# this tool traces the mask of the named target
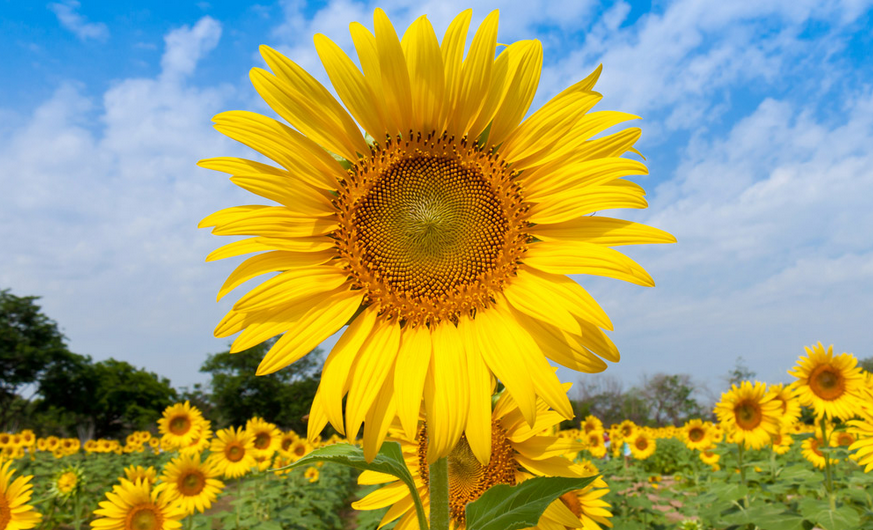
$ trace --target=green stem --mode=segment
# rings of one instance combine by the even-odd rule
[[[829,457],[829,442],[826,430],[826,420],[824,416],[820,419],[820,424],[822,436],[822,444],[825,448],[825,451],[822,451],[823,457],[825,461],[825,485],[828,495],[830,508],[832,512],[836,509],[835,502],[835,498],[833,482],[833,471],[831,465],[831,461]]]
[[[430,510],[430,530],[449,530],[451,518],[449,504],[448,463],[447,457],[442,457],[429,466],[429,488]]]
[[[73,523],[75,530],[80,530],[81,524],[81,511],[79,499],[79,494],[77,493],[73,495],[74,514]]]
[[[236,529],[238,530],[240,529],[241,515],[241,509],[243,502],[243,489],[242,487],[243,483],[243,479],[239,477],[238,482],[237,494],[236,517]]]
[[[738,463],[740,474],[741,484],[745,490],[746,488],[746,472],[743,460],[744,452],[744,442],[740,442],[738,445]],[[749,502],[748,493],[746,492],[744,496],[744,507],[747,508],[749,507]]]

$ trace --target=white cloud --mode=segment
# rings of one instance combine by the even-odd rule
[[[109,39],[109,31],[107,27],[104,23],[96,23],[90,22],[82,15],[77,11],[82,5],[76,0],[63,0],[62,2],[49,4],[48,8],[54,12],[62,26],[72,32],[81,40],[93,39],[101,42]]]
[[[225,341],[212,338],[212,329],[228,305],[209,304],[231,265],[204,264],[204,256],[219,244],[215,238],[195,227],[200,219],[218,208],[248,201],[230,188],[214,185],[224,177],[194,166],[199,158],[237,153],[243,150],[211,129],[211,116],[227,108],[237,89],[227,86],[196,88],[189,82],[197,61],[215,47],[222,26],[206,16],[191,28],[184,27],[168,33],[162,72],[155,78],[125,79],[115,83],[98,101],[84,96],[81,84],[65,83],[37,109],[24,126],[9,131],[0,148],[0,184],[10,192],[0,197],[0,237],[4,242],[0,284],[20,295],[42,295],[45,312],[61,324],[74,350],[100,359],[112,356],[169,376],[177,385],[195,381],[206,352],[223,350]],[[181,52],[193,54],[195,61],[181,60]]]

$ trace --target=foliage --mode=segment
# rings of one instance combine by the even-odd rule
[[[200,399],[210,401],[212,405],[202,408],[210,418],[209,410],[214,406],[212,417],[220,426],[233,425],[243,425],[250,417],[259,416],[286,429],[292,429],[298,432],[306,432],[305,419],[319,382],[320,364],[320,350],[316,350],[293,364],[275,373],[262,376],[255,375],[259,364],[271,346],[272,340],[232,355],[229,351],[209,355],[200,371],[211,375],[210,389],[212,394],[202,394]]]
[[[595,415],[607,425],[628,419],[639,425],[661,426],[669,424],[680,425],[691,418],[706,416],[706,412],[694,396],[698,390],[688,374],[677,374],[673,375],[660,373],[650,377],[644,377],[641,386],[625,390],[621,382],[613,377],[603,376],[593,379],[583,379],[579,381],[578,400],[573,402],[577,420],[591,414]]]
[[[858,364],[862,368],[868,372],[873,373],[873,357],[867,357],[860,360]]]
[[[67,354],[63,336],[59,330],[57,323],[46,316],[35,302],[39,298],[34,296],[17,297],[7,290],[0,290],[0,427],[6,427],[8,422],[27,404],[25,400],[18,399],[21,391],[26,385],[34,383],[47,367],[51,366],[58,357]],[[14,401],[19,406],[13,406]]]
[[[749,381],[754,380],[756,373],[746,365],[742,356],[738,356],[736,360],[734,368],[730,371],[728,373],[725,379],[729,387],[732,385],[737,385],[739,386],[742,381]]]
[[[690,453],[686,448],[682,441],[675,439],[668,439],[664,438],[657,441],[655,452],[648,458],[639,463],[646,473],[657,475],[672,475],[678,473],[687,473],[692,467],[691,457],[696,458],[696,455]]]
[[[642,394],[646,397],[650,407],[652,419],[656,425],[663,425],[668,424],[679,425],[691,418],[702,417],[705,413],[693,395],[695,388],[690,376],[686,374],[679,374],[671,375],[660,373],[645,379]]]

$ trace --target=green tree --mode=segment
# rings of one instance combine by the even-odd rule
[[[271,340],[244,351],[232,354],[228,351],[209,355],[199,371],[210,374],[211,401],[215,408],[212,416],[220,426],[242,425],[253,416],[259,416],[286,429],[292,429],[299,433],[305,432],[307,415],[318,386],[321,363],[320,350],[316,350],[293,364],[272,374],[261,376],[255,375],[260,362],[272,344]]]
[[[729,386],[731,385],[735,385],[739,386],[742,381],[749,381],[755,378],[756,372],[750,369],[745,363],[744,359],[740,356],[736,360],[734,368],[729,372],[725,378]]]
[[[662,426],[666,424],[681,425],[690,418],[704,416],[704,411],[692,394],[697,390],[688,374],[678,374],[670,375],[661,373],[645,379],[642,391],[650,409],[652,419],[657,425]]]
[[[859,364],[864,370],[868,372],[873,373],[873,357],[868,357],[861,360],[860,360]]]
[[[0,290],[0,428],[6,427],[7,423],[21,413],[21,407],[27,404],[27,400],[21,399],[20,394],[26,386],[34,384],[42,373],[58,359],[68,353],[63,337],[56,323],[45,315],[35,302],[39,298],[34,296],[19,297],[12,294],[8,290]]]
[[[53,423],[71,435],[75,434],[98,437],[115,437],[133,430],[140,430],[152,428],[164,409],[179,398],[167,379],[123,361],[111,359],[93,363],[90,357],[69,353],[64,358],[55,363],[45,371],[39,382],[39,399],[34,409],[41,417],[42,423]]]

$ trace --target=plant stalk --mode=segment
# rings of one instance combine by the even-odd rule
[[[429,489],[430,511],[430,530],[449,530],[451,518],[449,503],[448,462],[447,456],[438,460],[429,466]]]
[[[749,500],[747,491],[746,476],[746,472],[743,460],[744,452],[744,442],[738,442],[738,463],[740,474],[741,484],[746,492],[744,496],[744,508],[749,508]]]
[[[831,460],[829,457],[829,448],[830,446],[826,430],[826,420],[825,416],[822,416],[820,423],[822,438],[822,445],[826,448],[822,452],[825,463],[825,486],[828,494],[830,510],[833,511],[836,509],[835,502],[835,498],[833,482],[833,471],[831,465]]]

